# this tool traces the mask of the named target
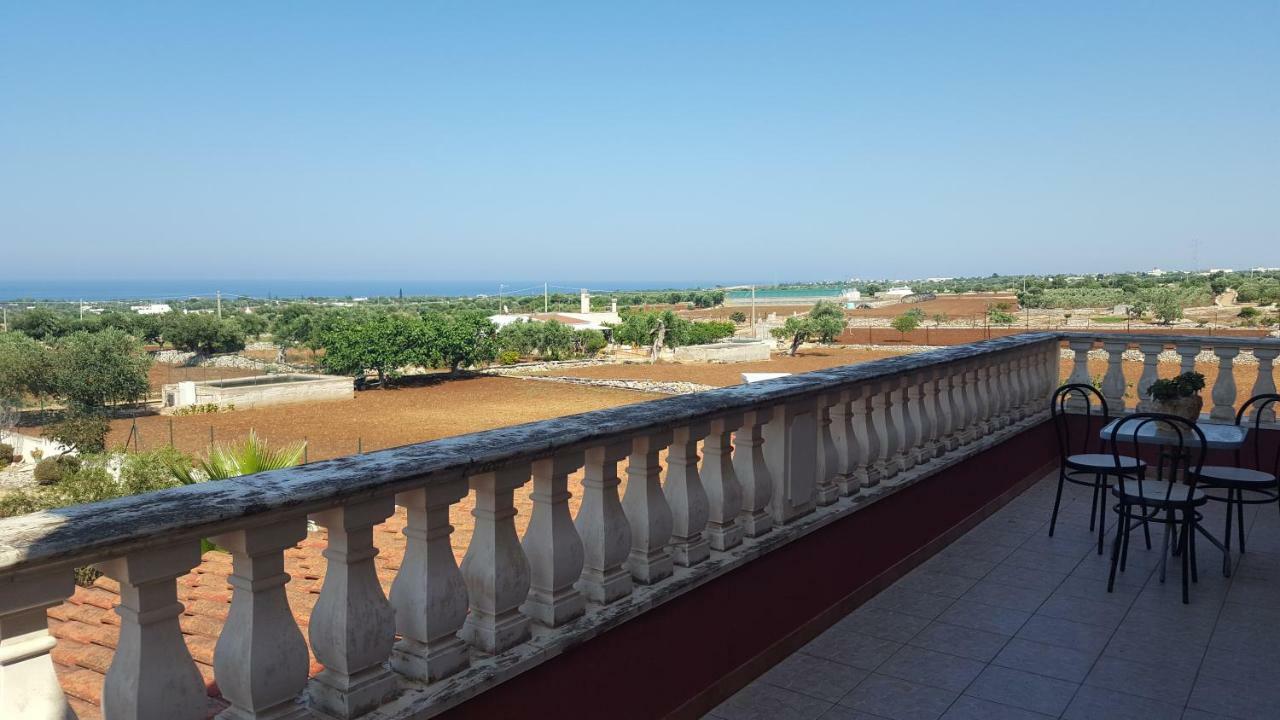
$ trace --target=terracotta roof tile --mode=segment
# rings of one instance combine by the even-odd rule
[[[98,706],[94,704],[87,703],[74,697],[68,697],[69,704],[80,720],[102,720],[102,714]]]
[[[100,705],[103,682],[103,675],[86,669],[77,668],[59,674],[61,683],[66,694],[94,705]]]

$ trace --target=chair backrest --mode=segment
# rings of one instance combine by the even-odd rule
[[[1135,474],[1139,498],[1189,500],[1195,491],[1195,485],[1207,455],[1207,440],[1202,430],[1194,423],[1182,417],[1161,413],[1134,413],[1119,420],[1110,434],[1112,452],[1116,468],[1122,467],[1122,456],[1141,457],[1143,447],[1156,448],[1159,460]],[[1159,489],[1151,487],[1151,481],[1161,482]],[[1147,477],[1154,467],[1155,477]]]
[[[1063,385],[1056,389],[1051,399],[1051,412],[1060,451],[1060,461],[1065,465],[1066,458],[1071,455],[1092,452],[1103,452],[1099,432],[1110,420],[1109,407],[1104,397],[1098,389],[1089,384],[1077,383]],[[1072,416],[1084,418],[1082,431],[1078,420],[1073,420]]]
[[[1252,417],[1250,421],[1250,441],[1245,446],[1251,450],[1250,456],[1242,457],[1243,448],[1236,451],[1236,463],[1238,467],[1250,467],[1241,461],[1252,462],[1252,468],[1270,473],[1274,476],[1280,477],[1280,442],[1273,443],[1269,453],[1264,445],[1261,429],[1263,415],[1269,408],[1274,416],[1280,412],[1280,394],[1268,393],[1253,396],[1242,405],[1236,415],[1235,424],[1242,427],[1245,423],[1245,417],[1252,409]]]

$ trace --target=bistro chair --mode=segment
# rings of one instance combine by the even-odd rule
[[[1225,533],[1223,537],[1224,551],[1224,576],[1230,576],[1230,553],[1234,507],[1240,553],[1245,553],[1244,505],[1256,504],[1280,503],[1280,443],[1270,450],[1265,449],[1261,429],[1263,415],[1268,408],[1274,408],[1280,400],[1280,394],[1271,393],[1253,396],[1240,408],[1235,417],[1235,426],[1242,427],[1249,409],[1253,408],[1252,428],[1246,446],[1236,450],[1234,466],[1211,465],[1203,467],[1198,474],[1199,484],[1207,490],[1226,490],[1226,496],[1208,494],[1208,499],[1226,503]],[[1254,494],[1246,500],[1245,491]]]
[[[1160,460],[1155,464],[1155,478],[1148,478],[1150,467],[1144,465],[1133,478],[1125,477],[1112,488],[1112,494],[1118,501],[1114,508],[1118,516],[1117,531],[1113,544],[1107,591],[1113,592],[1117,568],[1123,573],[1126,564],[1129,540],[1135,518],[1166,525],[1161,554],[1160,581],[1164,582],[1173,533],[1173,554],[1182,560],[1182,596],[1184,605],[1189,603],[1189,580],[1197,583],[1196,536],[1202,515],[1199,510],[1209,499],[1196,485],[1204,465],[1207,443],[1204,433],[1197,425],[1182,417],[1159,413],[1135,413],[1120,420],[1110,435],[1112,451],[1117,468],[1122,467],[1126,456],[1120,452],[1127,449],[1136,457],[1141,451],[1140,442],[1154,447]]]
[[[1134,476],[1146,463],[1135,457],[1121,457],[1118,463],[1113,454],[1107,452],[1099,433],[1110,421],[1109,407],[1103,395],[1090,384],[1066,384],[1056,389],[1051,401],[1051,411],[1058,443],[1060,461],[1058,486],[1050,522],[1049,537],[1054,535],[1064,486],[1067,482],[1093,488],[1089,528],[1091,532],[1097,529],[1097,551],[1100,556],[1103,552],[1105,523],[1106,493],[1112,476]],[[1067,413],[1072,401],[1077,403],[1082,413]],[[1072,418],[1084,418],[1082,423]]]

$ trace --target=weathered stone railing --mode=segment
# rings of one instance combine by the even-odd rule
[[[1120,409],[1128,411],[1148,409],[1146,391],[1158,377],[1159,356],[1171,349],[1177,353],[1180,364],[1179,373],[1195,370],[1197,357],[1210,350],[1217,365],[1217,374],[1209,394],[1212,403],[1206,403],[1206,411],[1211,419],[1226,422],[1234,421],[1238,399],[1276,391],[1273,368],[1275,359],[1280,355],[1280,340],[1267,338],[1250,339],[1195,336],[1170,336],[1099,333],[1065,333],[1063,337],[1074,356],[1069,383],[1091,383],[1088,365],[1088,353],[1100,345],[1107,354],[1107,366],[1100,389],[1113,413]],[[1241,350],[1251,355],[1257,366],[1256,379],[1246,395],[1239,397],[1233,369]],[[1136,349],[1141,356],[1143,365],[1131,397],[1126,397],[1128,384],[1123,373],[1123,355]],[[1266,407],[1263,421],[1275,422],[1274,410]]]
[[[120,584],[120,640],[101,693],[106,718],[204,718],[206,688],[182,639],[175,582],[200,562],[200,539],[209,537],[233,556],[231,608],[213,657],[217,683],[230,707],[221,718],[305,718],[311,708],[342,719],[379,709],[379,718],[430,716],[558,654],[566,647],[620,623],[1043,420],[1058,373],[1060,335],[1040,332],[462,436],[215,483],[208,483],[0,521],[0,718],[71,718],[55,673],[45,611],[72,595],[74,567],[93,565]],[[305,639],[286,602],[283,553],[305,537],[308,517],[328,531],[327,572]],[[393,514],[396,504],[407,510],[407,552],[387,597],[374,572],[373,528]],[[475,530],[459,567],[450,546],[449,508],[473,493]],[[533,510],[523,539],[517,535],[513,494],[532,480]],[[569,476],[584,469],[578,517],[571,517]],[[618,462],[627,459],[626,494],[619,498]],[[307,643],[324,670],[309,678]]]

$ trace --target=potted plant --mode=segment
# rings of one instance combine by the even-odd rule
[[[1170,414],[1184,418],[1191,422],[1195,422],[1199,416],[1204,402],[1198,393],[1205,387],[1205,377],[1199,372],[1186,372],[1172,378],[1157,380],[1147,389],[1147,394],[1150,399],[1149,411]]]

